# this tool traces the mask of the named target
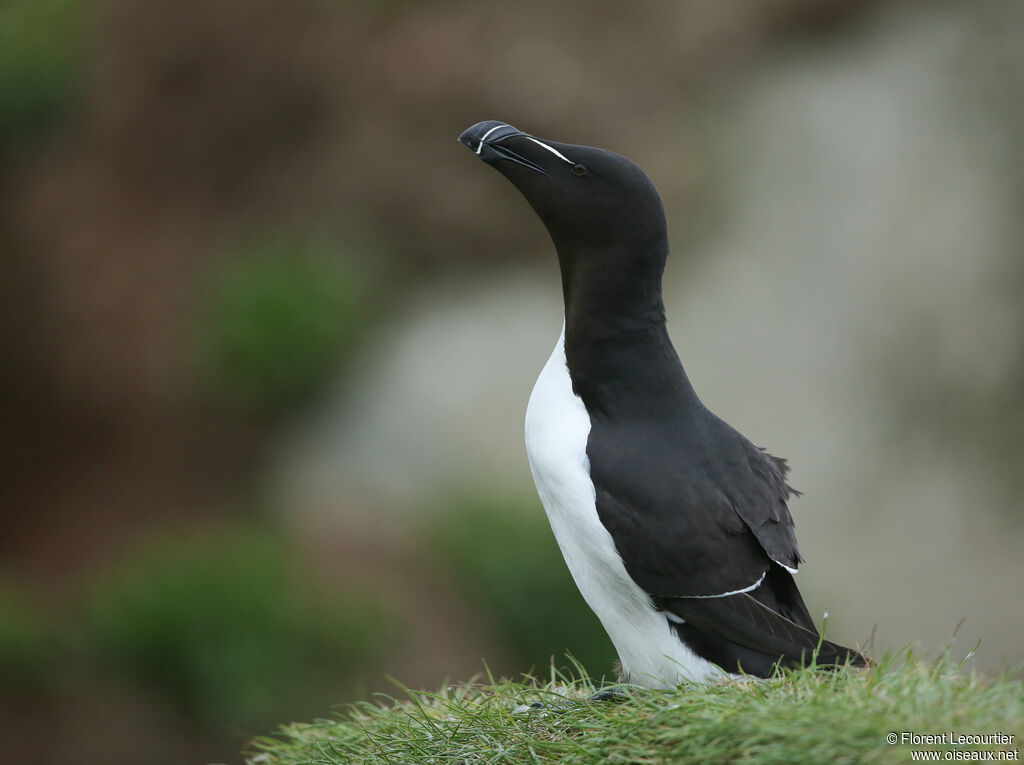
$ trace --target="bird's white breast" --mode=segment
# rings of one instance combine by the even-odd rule
[[[647,687],[669,687],[686,680],[699,682],[723,675],[716,666],[696,656],[674,634],[664,613],[656,612],[647,595],[628,575],[611,536],[597,515],[595,489],[591,478],[586,448],[592,424],[582,400],[573,392],[564,352],[564,325],[559,341],[541,373],[531,394],[526,417],[526,447],[534,481],[565,561],[583,597],[601,621],[616,648],[627,680]]]

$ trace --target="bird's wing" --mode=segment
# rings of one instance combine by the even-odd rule
[[[665,598],[721,595],[753,590],[774,562],[792,574],[801,560],[787,503],[792,491],[785,482],[786,462],[770,456],[712,415],[695,440],[662,442],[631,439],[628,434],[591,439],[588,450],[599,518],[610,533],[631,577],[652,596]]]
[[[807,662],[816,653],[821,664],[864,664],[866,660],[855,651],[821,639],[791,576],[801,559],[786,502],[792,491],[785,483],[786,466],[715,418],[697,441],[685,443],[631,439],[629,434],[591,439],[588,452],[599,517],[610,534],[630,576],[649,594],[656,607],[667,612],[674,627],[699,654],[727,668],[768,675],[776,661],[790,666]]]
[[[764,583],[754,591],[718,598],[679,598],[658,602],[659,606],[670,614],[670,622],[687,644],[700,655],[730,671],[739,670],[761,676],[770,675],[776,663],[786,666],[797,666],[809,663],[813,658],[819,665],[848,664],[865,667],[867,660],[859,652],[821,638],[814,626],[789,573],[773,564]]]

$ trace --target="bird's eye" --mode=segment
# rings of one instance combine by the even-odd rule
[[[587,175],[588,171],[584,165],[578,163],[573,165],[572,171],[574,175],[579,176]]]

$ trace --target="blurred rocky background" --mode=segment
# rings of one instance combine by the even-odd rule
[[[1024,6],[1015,1],[771,0],[764,2],[402,2],[326,0],[4,0],[0,12],[0,732],[5,763],[237,762],[244,742],[282,722],[325,714],[331,704],[402,692],[388,678],[426,689],[483,672],[545,674],[570,651],[596,676],[610,672],[613,650],[572,586],[533,491],[521,437],[526,399],[561,327],[557,268],[543,228],[512,188],[455,141],[465,126],[495,117],[547,138],[620,150],[645,167],[665,198],[674,250],[665,280],[672,336],[704,402],[757,442],[790,459],[803,497],[792,505],[807,562],[799,579],[813,613],[830,612],[829,635],[884,651],[915,641],[926,654],[942,651],[963,619],[954,650],[985,672],[1022,660],[1024,470]]]

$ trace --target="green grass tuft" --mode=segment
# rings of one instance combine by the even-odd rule
[[[0,140],[0,153],[10,150],[45,133],[66,111],[80,82],[89,25],[89,4],[79,0],[4,0],[0,5]]]
[[[211,729],[260,730],[287,710],[312,712],[347,686],[362,686],[362,675],[388,652],[397,625],[393,617],[367,583],[352,582],[350,587],[325,591],[302,565],[301,551],[289,546],[273,528],[231,528],[215,534],[166,537],[140,548],[93,585],[82,627],[86,654],[98,663],[162,695],[169,703]]]
[[[251,236],[209,273],[197,330],[197,364],[201,385],[217,404],[238,415],[261,418],[288,412],[328,383],[348,358],[368,325],[375,308],[371,270],[359,264],[361,260],[369,260],[372,253],[347,254],[330,237],[284,233]]]
[[[669,691],[629,689],[623,702],[592,702],[587,699],[595,690],[581,670],[568,677],[554,670],[547,681],[493,682],[446,687],[435,693],[404,690],[407,699],[360,704],[339,712],[335,719],[283,726],[277,736],[254,740],[246,760],[251,765],[330,765],[334,763],[705,763],[833,763],[910,761],[912,749],[936,749],[944,760],[946,752],[1018,751],[1024,724],[1024,684],[1010,672],[992,679],[960,671],[948,658],[929,662],[906,656],[889,656],[870,670],[799,670],[764,681],[732,681],[705,687],[682,687]],[[918,746],[886,743],[887,733],[1014,733],[1014,743],[1002,746]],[[542,709],[529,708],[537,700],[547,705]]]
[[[54,653],[59,652],[61,642],[51,621],[35,604],[29,592],[8,582],[0,580],[0,689],[25,694],[37,693],[49,687]]]

